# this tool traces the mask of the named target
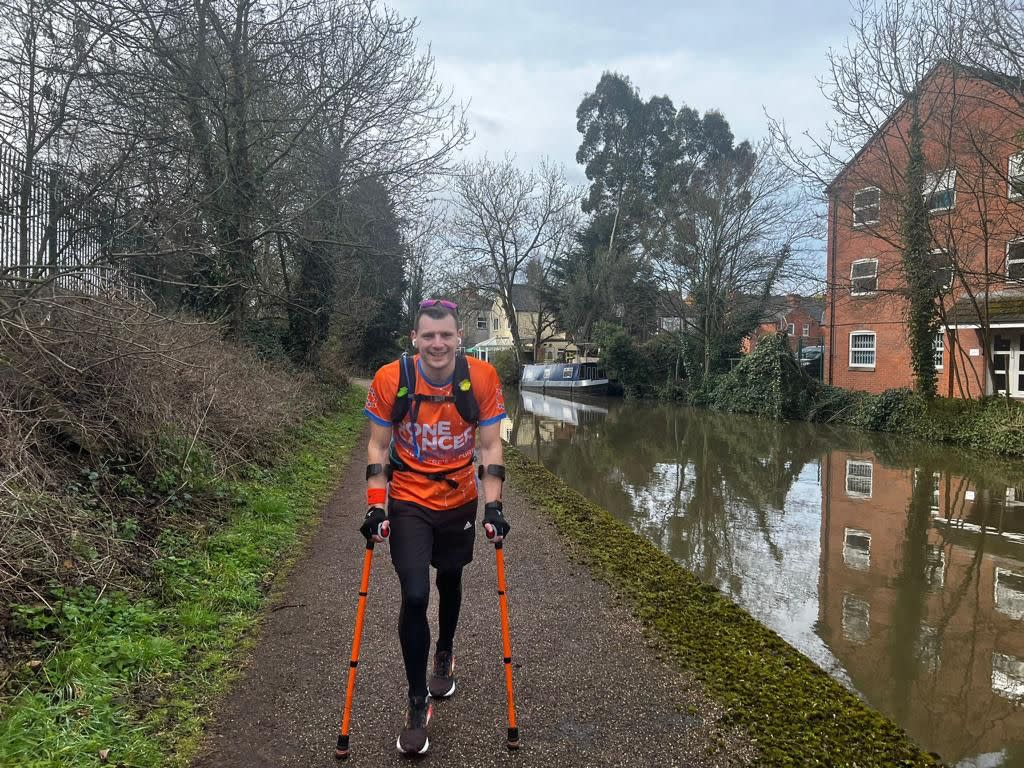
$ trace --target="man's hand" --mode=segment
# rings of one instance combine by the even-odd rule
[[[384,541],[388,537],[390,532],[389,523],[384,509],[380,507],[369,507],[359,531],[369,541],[373,541],[379,543]]]
[[[485,503],[484,510],[483,525],[487,538],[493,543],[501,542],[505,536],[509,533],[510,525],[503,515],[502,501],[493,501]]]

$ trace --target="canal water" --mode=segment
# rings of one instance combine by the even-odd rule
[[[685,567],[717,587],[878,710],[887,714],[924,747],[958,768],[1024,768],[1024,462],[1009,462],[891,436],[808,424],[784,424],[669,405],[594,398],[579,402],[510,390],[502,436],[664,550]]]

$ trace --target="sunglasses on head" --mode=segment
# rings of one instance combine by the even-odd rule
[[[439,305],[453,312],[458,311],[458,305],[451,301],[443,299],[427,299],[420,302],[419,307],[421,309]]]

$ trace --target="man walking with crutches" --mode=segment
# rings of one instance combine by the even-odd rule
[[[429,748],[427,729],[432,713],[431,699],[445,699],[456,691],[454,643],[462,597],[462,570],[472,560],[479,485],[473,469],[475,451],[481,462],[480,483],[485,502],[483,524],[490,542],[500,543],[510,530],[502,512],[502,485],[505,475],[499,425],[505,413],[499,377],[491,364],[459,354],[458,306],[446,300],[432,299],[420,303],[411,337],[417,353],[386,365],[377,372],[368,393],[365,411],[371,422],[367,472],[368,511],[360,531],[372,541],[382,542],[386,535],[401,588],[398,630],[408,684],[408,710],[396,747],[405,754],[425,754]],[[436,569],[439,625],[431,675],[427,678],[431,634],[427,618],[431,565]]]

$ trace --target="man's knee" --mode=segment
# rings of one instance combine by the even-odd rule
[[[461,588],[463,568],[459,568],[446,571],[439,570],[436,575],[436,584],[439,591],[456,590]]]
[[[430,589],[429,574],[428,570],[404,571],[399,573],[402,596],[402,609],[417,613],[425,613],[429,602],[429,593]]]

